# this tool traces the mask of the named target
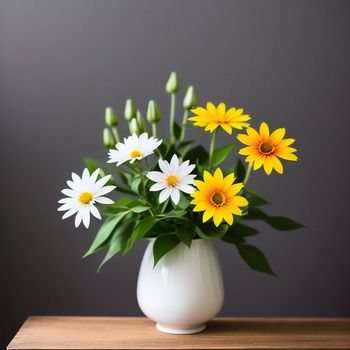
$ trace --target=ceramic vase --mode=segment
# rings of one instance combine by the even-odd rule
[[[154,239],[150,239],[142,260],[137,285],[137,299],[142,312],[149,318],[156,322],[157,329],[162,332],[176,334],[189,334],[199,332],[205,329],[205,324],[220,311],[224,298],[224,291],[222,274],[215,248],[212,242],[200,239],[193,240],[190,248],[181,243],[174,249],[165,255],[154,268],[153,249]]]

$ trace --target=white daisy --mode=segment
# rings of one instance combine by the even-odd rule
[[[82,220],[85,227],[88,228],[90,221],[90,213],[98,219],[102,219],[98,209],[94,206],[95,202],[103,204],[113,204],[115,201],[103,196],[116,188],[116,186],[104,186],[108,181],[112,175],[107,175],[96,181],[100,171],[100,169],[95,170],[90,176],[89,170],[85,168],[81,177],[74,173],[72,173],[72,181],[68,179],[67,184],[70,188],[60,191],[69,198],[60,199],[58,203],[64,204],[58,208],[58,211],[68,211],[63,215],[62,219],[65,219],[75,214],[76,214],[75,221],[75,227],[78,227]]]
[[[152,137],[148,138],[148,134],[144,133],[138,136],[134,133],[133,135],[128,137],[129,138],[124,138],[124,143],[120,143],[120,142],[116,144],[116,150],[110,150],[108,154],[109,158],[108,163],[114,163],[118,166],[130,160],[130,163],[134,163],[136,160],[140,160],[145,157],[153,153],[156,148],[162,143],[162,141]]]
[[[196,166],[188,163],[190,162],[188,160],[180,164],[177,155],[174,154],[170,162],[170,163],[164,160],[159,160],[159,166],[162,172],[156,171],[150,171],[145,175],[152,181],[156,182],[150,189],[150,191],[160,191],[159,202],[161,203],[170,197],[174,204],[178,205],[180,198],[180,191],[190,194],[194,192],[195,188],[190,185],[194,185],[194,179],[197,175],[190,174]]]

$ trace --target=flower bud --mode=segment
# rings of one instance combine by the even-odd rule
[[[172,72],[170,75],[166,85],[166,91],[169,93],[174,93],[178,92],[179,88],[179,83],[178,79],[177,74],[176,72]]]
[[[134,134],[139,135],[140,133],[140,131],[138,123],[136,118],[132,118],[129,122],[129,129],[131,134]]]
[[[160,117],[160,112],[158,107],[155,101],[154,100],[150,100],[148,105],[147,112],[147,120],[152,123],[156,123],[159,122],[161,115]]]
[[[190,85],[188,88],[183,101],[183,107],[188,110],[192,109],[192,108],[196,107],[197,103],[197,101],[194,86]]]
[[[137,113],[136,118],[140,131],[140,133],[144,132],[146,130],[143,117],[139,109],[138,111],[137,109]]]
[[[104,128],[103,133],[103,143],[106,148],[113,148],[115,145],[113,136],[109,128]]]
[[[129,121],[133,118],[137,117],[136,116],[137,111],[134,103],[132,99],[127,99],[126,102],[125,106],[124,115],[125,119]]]
[[[111,107],[106,107],[105,112],[105,122],[107,126],[116,126],[118,123],[117,116],[114,111]]]

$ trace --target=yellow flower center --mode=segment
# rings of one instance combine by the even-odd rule
[[[81,204],[87,204],[91,202],[93,198],[93,195],[89,192],[82,192],[79,197],[79,200]]]
[[[133,149],[130,153],[130,157],[133,158],[141,157],[142,156],[142,152],[140,150],[136,149],[134,151]]]
[[[169,186],[173,186],[173,187],[179,184],[179,180],[177,176],[175,175],[169,175],[168,177],[167,175],[166,181],[168,185]]]
[[[225,195],[221,192],[217,192],[219,191],[212,193],[211,197],[210,198],[211,201],[214,206],[219,207],[225,204],[226,200],[226,199]]]
[[[272,144],[268,142],[264,142],[262,143],[261,143],[260,147],[260,151],[264,154],[269,154],[273,152],[274,150],[274,148]]]

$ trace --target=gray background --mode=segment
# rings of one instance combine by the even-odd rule
[[[350,316],[349,249],[349,138],[350,114],[349,81],[350,74],[349,21],[350,2],[338,1],[61,1],[0,1],[0,61],[1,237],[0,303],[2,348],[28,315],[140,315],[135,296],[136,278],[145,243],[141,243],[126,257],[117,257],[96,275],[96,267],[102,256],[80,259],[92,240],[99,223],[95,221],[90,230],[74,229],[73,220],[62,221],[56,210],[60,192],[72,170],[82,172],[81,158],[86,155],[107,159],[101,143],[104,107],[111,104],[121,115],[125,99],[132,96],[143,112],[150,97],[157,100],[163,113],[162,135],[167,136],[168,96],[163,89],[170,70],[176,70],[180,75],[182,90],[190,83],[196,85],[200,103],[210,100],[244,107],[252,117],[254,126],[267,119],[273,128],[285,126],[289,137],[297,138],[300,162],[285,164],[285,176],[267,176],[260,172],[254,173],[252,184],[273,203],[268,213],[288,215],[305,224],[308,228],[293,232],[278,232],[263,224],[259,225],[263,234],[250,241],[265,251],[279,279],[253,272],[243,263],[233,247],[217,243],[226,285],[226,299],[221,315],[240,316]],[[189,131],[197,139],[209,138],[199,129]],[[120,127],[125,136],[127,128],[124,124]],[[232,140],[225,134],[225,142]]]

